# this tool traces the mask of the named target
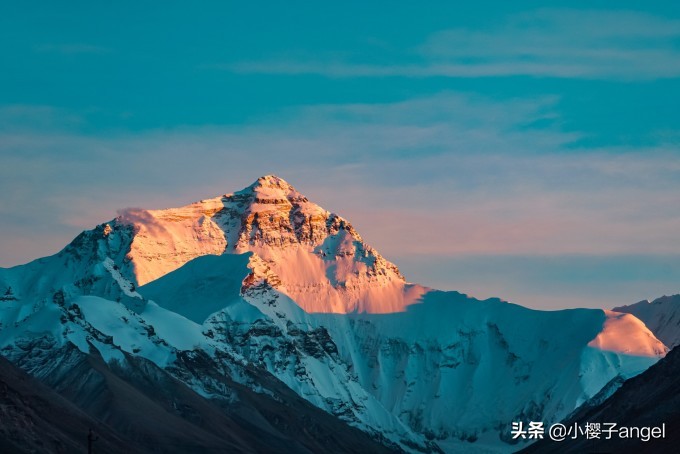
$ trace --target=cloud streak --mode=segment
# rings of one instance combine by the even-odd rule
[[[41,53],[55,53],[65,55],[90,54],[105,54],[111,52],[111,49],[104,47],[95,45],[79,43],[61,44],[56,44],[53,43],[49,44],[42,44],[34,46],[34,51]]]
[[[560,9],[542,9],[533,12],[513,15],[500,25],[486,30],[459,28],[440,31],[431,35],[416,48],[405,49],[396,63],[378,64],[329,58],[313,60],[302,60],[285,58],[212,65],[212,67],[245,74],[253,73],[299,75],[309,74],[338,78],[361,77],[406,77],[410,78],[453,77],[457,78],[523,76],[592,79],[643,80],[680,77],[680,21],[638,12],[624,11],[592,11]],[[404,57],[411,62],[404,64]]]
[[[662,295],[678,293],[677,283],[680,279],[680,255],[568,255],[528,256],[517,255],[440,257],[405,255],[396,257],[402,271],[409,275],[419,270],[426,279],[425,283],[436,288],[458,290],[480,298],[501,297],[511,302],[539,309],[561,309],[574,307],[576,302],[579,307],[611,308],[623,304],[629,304],[646,299],[652,300]]]
[[[350,219],[366,239],[388,257],[406,253],[448,256],[464,254],[651,254],[680,253],[680,216],[672,207],[680,206],[680,159],[677,147],[661,145],[644,149],[574,149],[569,147],[579,136],[559,130],[559,122],[540,122],[555,118],[555,98],[527,99],[501,103],[480,97],[443,93],[438,96],[377,105],[327,105],[292,109],[277,120],[240,128],[220,127],[149,131],[141,134],[94,137],[67,131],[7,131],[0,133],[0,150],[4,164],[0,170],[0,189],[5,196],[0,207],[1,229],[29,236],[35,225],[52,224],[55,236],[38,236],[50,252],[65,244],[76,232],[112,218],[120,206],[159,208],[179,205],[244,187],[262,174],[275,173],[285,178],[318,203]],[[4,266],[30,258],[9,238],[1,237],[0,248]]]

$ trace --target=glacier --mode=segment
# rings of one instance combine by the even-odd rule
[[[39,379],[55,369],[53,352],[72,346],[85,353],[95,353],[108,363],[123,364],[130,355],[150,361],[207,398],[230,400],[237,398],[213,374],[219,373],[258,392],[277,397],[275,388],[253,379],[252,368],[267,371],[304,399],[397,450],[412,452],[512,452],[524,446],[511,439],[510,428],[514,421],[559,422],[611,382],[639,374],[664,356],[668,348],[633,315],[593,309],[537,311],[496,299],[479,300],[460,293],[440,291],[406,281],[398,269],[364,241],[349,221],[316,205],[279,177],[268,175],[240,191],[170,210],[125,210],[117,218],[82,233],[59,254],[0,271],[0,289],[12,288],[11,297],[0,301],[0,352]],[[206,357],[204,372],[187,367],[187,357]]]

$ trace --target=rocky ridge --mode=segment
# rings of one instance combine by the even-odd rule
[[[14,299],[0,304],[0,347],[3,353],[39,379],[51,376],[47,358],[66,347],[100,356],[105,364],[130,369],[130,361],[146,361],[206,399],[233,402],[233,389],[217,377],[224,376],[233,383],[277,400],[283,391],[263,378],[268,376],[318,408],[363,431],[393,449],[416,451],[509,451],[509,423],[537,417],[547,422],[561,419],[617,377],[627,378],[644,370],[664,355],[666,348],[643,326],[603,311],[582,309],[556,312],[533,311],[498,300],[480,301],[455,292],[441,292],[406,282],[396,267],[365,243],[348,221],[315,205],[279,177],[267,176],[241,191],[175,209],[159,210],[127,210],[115,219],[84,233],[57,255],[14,268],[0,270],[0,287],[12,287]],[[632,333],[639,341],[632,345],[621,342]],[[26,345],[33,345],[29,358],[19,354]]]

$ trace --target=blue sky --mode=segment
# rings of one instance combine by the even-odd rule
[[[608,307],[680,291],[680,83],[680,7],[670,2],[602,2],[487,2],[461,6],[451,2],[432,2],[426,6],[396,2],[351,3],[332,6],[309,2],[245,6],[241,2],[161,3],[25,2],[0,7],[0,191],[0,266],[10,266],[56,252],[81,230],[112,218],[119,209],[132,206],[155,208],[174,206],[241,188],[269,172],[282,176],[317,203],[350,219],[367,241],[400,266],[409,280],[484,297],[497,296],[535,308]]]

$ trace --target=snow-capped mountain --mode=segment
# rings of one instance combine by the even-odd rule
[[[668,453],[677,452],[677,448],[680,444],[680,433],[676,429],[680,423],[680,349],[675,347],[668,355],[643,373],[625,382],[615,393],[598,403],[582,406],[563,423],[568,427],[573,427],[576,423],[580,428],[591,422],[616,423],[617,427],[641,428],[660,427],[665,426],[663,437],[650,437],[645,440],[645,436],[622,438],[615,435],[607,437],[606,432],[602,432],[600,438],[581,436],[560,441],[551,441],[548,437],[520,452],[524,454],[535,453],[545,454],[552,453],[614,452],[619,453]],[[610,427],[601,425],[601,431]]]
[[[654,333],[657,338],[670,348],[680,345],[680,294],[676,295],[659,297],[651,302],[644,300],[632,305],[617,307],[613,309],[613,311],[632,314],[644,322],[647,327]]]
[[[496,299],[482,301],[454,292],[442,292],[406,282],[399,270],[365,242],[348,221],[317,206],[279,177],[265,176],[243,190],[176,209],[156,210],[128,210],[115,219],[83,233],[57,255],[0,271],[0,290],[7,289],[0,305],[0,346],[3,354],[38,378],[55,375],[55,351],[75,347],[81,352],[99,355],[109,364],[128,364],[131,357],[151,362],[204,397],[232,402],[239,398],[220,376],[276,399],[279,389],[258,377],[273,376],[304,399],[394,449],[410,451],[511,451],[510,428],[513,421],[559,421],[614,379],[638,374],[664,356],[667,349],[634,315],[599,310],[581,309],[549,312],[531,310]]]
[[[244,190],[176,209],[140,211],[128,211],[115,222],[125,225],[134,225],[135,231],[128,256],[134,266],[131,274],[139,285],[150,282],[176,269],[193,258],[210,254],[255,252],[259,273],[271,272],[271,277],[279,280],[274,283],[306,311],[345,313],[355,311],[377,313],[400,311],[419,297],[425,290],[407,286],[397,268],[364,242],[348,221],[312,203],[285,181],[275,176],[265,176]]]

